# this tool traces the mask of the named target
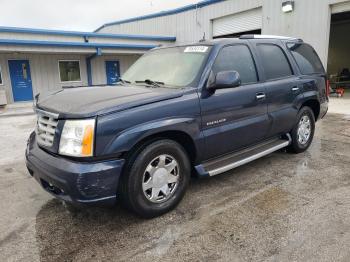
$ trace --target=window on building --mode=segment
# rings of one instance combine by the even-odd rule
[[[74,60],[76,61],[59,61],[59,65],[60,81],[63,82],[77,82],[81,81],[80,68],[80,61],[78,60]]]
[[[0,64],[0,85],[4,84],[3,83],[2,76],[2,69]]]
[[[264,69],[265,73],[266,79],[267,80],[277,79],[287,77],[293,75],[293,73],[288,60],[284,52],[279,46],[271,44],[259,44],[258,47],[261,56]]]
[[[254,83],[258,81],[255,65],[250,51],[248,47],[244,45],[235,45],[229,46],[223,48],[218,55],[212,69],[215,74],[221,71],[237,71],[240,75],[242,84]]]
[[[296,61],[302,74],[324,73],[324,69],[322,64],[319,58],[314,49],[310,46],[306,44],[296,43],[290,43],[287,45],[292,54]]]

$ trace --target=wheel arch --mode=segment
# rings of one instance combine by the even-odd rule
[[[163,139],[167,139],[172,140],[180,144],[185,150],[189,158],[192,165],[196,163],[198,154],[197,153],[197,149],[196,145],[194,141],[190,135],[183,131],[177,130],[169,130],[165,131],[161,131],[150,135],[145,137],[138,141],[133,145],[129,151],[123,153],[123,158],[128,159],[137,152],[141,151],[145,147],[155,141]]]
[[[299,110],[303,107],[307,106],[310,107],[314,114],[315,119],[315,123],[318,119],[320,114],[320,104],[318,100],[316,99],[309,99],[305,101],[301,104],[301,105],[299,109]]]

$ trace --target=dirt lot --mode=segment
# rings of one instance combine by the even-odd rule
[[[37,183],[28,175],[24,163],[24,151],[26,139],[34,126],[34,116],[12,117],[0,117],[0,261],[184,261],[349,261],[350,257],[350,115],[328,114],[326,118],[318,123],[316,136],[311,147],[307,152],[297,155],[278,152],[230,172],[208,179],[193,179],[188,192],[177,209],[162,217],[151,220],[144,220],[137,218],[118,206],[113,209],[103,208],[87,208],[83,210],[72,210],[43,191]]]

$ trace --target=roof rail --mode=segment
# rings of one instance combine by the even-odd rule
[[[292,40],[303,41],[303,40],[298,38],[292,37],[283,36],[271,35],[260,35],[249,34],[245,35],[242,35],[238,38],[243,39],[273,39],[288,40]]]

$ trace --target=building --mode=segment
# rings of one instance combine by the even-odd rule
[[[5,92],[6,100],[0,92],[0,104],[16,102],[32,100],[35,95],[39,93],[43,94],[53,92],[65,86],[76,86],[106,84],[112,84],[117,81],[119,76],[146,51],[162,44],[175,42],[176,38],[172,36],[165,36],[125,34],[116,34],[47,30],[0,27],[0,91]]]
[[[23,78],[24,73],[17,75],[21,68],[26,70],[27,83],[31,78],[33,93],[55,90],[65,85],[105,84],[115,82],[115,76],[122,74],[143,52],[160,44],[171,43],[191,42],[206,38],[234,37],[244,34],[256,34],[281,35],[297,37],[313,45],[327,70],[329,75],[337,75],[341,71],[350,67],[350,46],[347,41],[350,37],[350,0],[296,0],[292,1],[278,0],[206,0],[196,4],[153,14],[104,24],[92,33],[10,28],[0,28],[0,64],[2,73],[0,83],[6,91],[8,102],[21,101],[21,95],[16,94],[22,92]],[[28,94],[27,98],[32,97]]]

